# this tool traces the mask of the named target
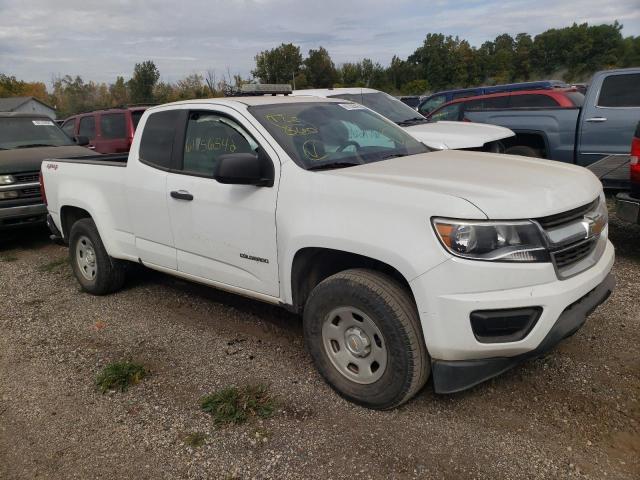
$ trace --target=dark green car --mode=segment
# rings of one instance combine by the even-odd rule
[[[85,143],[83,139],[73,140],[64,133],[53,120],[46,116],[34,114],[14,113],[0,113],[0,230],[42,222],[46,220],[47,209],[40,192],[39,183],[39,174],[42,161],[47,158],[66,157],[77,157],[94,154],[90,149],[77,145]]]

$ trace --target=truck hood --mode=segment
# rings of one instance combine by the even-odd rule
[[[16,173],[38,171],[43,160],[49,158],[62,158],[77,157],[89,155],[94,155],[93,151],[84,147],[73,145],[69,146],[49,147],[39,147],[8,150],[0,150],[0,174]]]
[[[586,204],[597,198],[602,189],[601,183],[591,172],[584,168],[559,162],[510,155],[448,150],[386,160],[327,172],[331,174],[394,185],[398,187],[398,195],[402,195],[402,190],[407,188],[427,190],[464,199],[476,206],[490,219],[519,219],[536,218],[563,212]],[[440,215],[445,216],[452,214],[444,211]]]
[[[514,132],[507,128],[494,125],[466,122],[440,121],[439,122],[425,123],[406,127],[402,127],[415,138],[430,147],[438,150],[472,148],[480,148],[486,143],[514,136]]]

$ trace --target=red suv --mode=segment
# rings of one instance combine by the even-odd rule
[[[433,121],[461,121],[465,120],[464,111],[503,110],[518,109],[576,108],[582,106],[585,97],[576,88],[569,89],[537,90],[525,90],[499,93],[456,99],[441,106],[426,117]]]
[[[140,119],[147,106],[107,109],[75,115],[66,119],[61,128],[69,137],[84,136],[90,141],[88,147],[100,153],[114,153],[129,152],[135,130]]]

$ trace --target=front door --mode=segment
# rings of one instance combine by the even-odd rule
[[[177,254],[178,270],[205,279],[275,297],[279,295],[276,237],[276,206],[279,172],[279,163],[275,153],[253,128],[245,129],[233,118],[233,110],[220,106],[214,111],[190,111],[188,119],[184,143],[180,146],[183,158],[179,173],[169,172],[167,179],[167,194],[171,221]],[[260,145],[266,150],[274,163],[275,183],[273,187],[221,184],[212,178],[217,159],[223,154],[255,152]]]
[[[608,75],[604,79],[595,105],[585,105],[580,126],[578,152],[578,165],[588,165],[608,155],[628,155],[634,130],[640,115],[640,73],[615,73]],[[595,84],[591,88],[598,88]]]

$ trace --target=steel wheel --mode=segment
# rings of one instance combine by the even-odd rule
[[[83,235],[78,240],[76,247],[76,253],[75,258],[81,274],[89,281],[93,281],[97,274],[97,264],[96,255],[93,243],[88,237]]]
[[[372,319],[359,309],[352,307],[341,307],[333,309],[325,318],[322,327],[322,336],[324,348],[333,366],[344,376],[350,380],[360,384],[371,384],[380,379],[384,373],[387,365],[388,353],[383,335]]]

